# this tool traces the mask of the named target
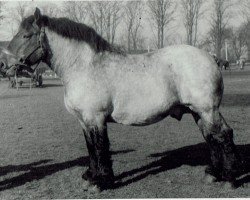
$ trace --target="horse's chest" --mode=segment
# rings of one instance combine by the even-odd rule
[[[94,113],[99,112],[108,112],[110,109],[111,102],[110,93],[104,86],[103,88],[103,84],[95,84],[90,81],[84,81],[84,79],[81,79],[81,81],[75,81],[71,83],[71,82],[65,86],[65,93],[64,97],[65,103],[66,108],[71,112],[75,112],[77,109],[77,112],[86,113],[90,112]]]

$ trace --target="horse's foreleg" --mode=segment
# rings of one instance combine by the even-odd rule
[[[84,133],[88,150],[89,154],[89,167],[85,173],[83,175],[83,179],[84,179],[90,182],[90,184],[95,185],[101,189],[105,189],[109,187],[113,184],[114,178],[114,173],[113,175],[111,156],[109,148],[109,141],[107,133],[107,129],[106,126],[100,127],[95,126],[93,127],[89,127],[86,129],[84,129]]]

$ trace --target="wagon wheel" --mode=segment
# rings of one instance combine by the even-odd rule
[[[38,78],[37,83],[38,81],[38,86],[41,87],[43,83],[42,75],[39,75]]]

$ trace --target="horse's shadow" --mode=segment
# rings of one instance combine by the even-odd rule
[[[183,147],[175,150],[167,151],[150,155],[151,158],[158,158],[157,160],[150,163],[141,167],[124,172],[116,176],[116,182],[113,188],[119,188],[143,179],[150,175],[158,174],[165,171],[177,168],[183,165],[196,166],[203,166],[209,164],[209,152],[206,143],[199,143],[199,144]],[[89,161],[88,157],[81,157],[74,160],[59,163],[51,164],[45,164],[52,160],[43,160],[29,164],[25,165],[11,165],[3,167],[0,167],[0,176],[2,176],[12,172],[20,172],[24,171],[24,173],[15,177],[6,179],[0,182],[0,191],[17,187],[25,184],[34,180],[38,180],[62,170],[63,170],[78,166],[87,166]],[[243,173],[242,171],[243,178],[238,179],[238,184],[239,186],[245,183],[250,183],[250,175],[248,174],[250,171],[250,144],[247,145],[238,145],[238,149],[244,160],[245,169]],[[113,155],[117,154],[128,153],[135,150],[124,150],[122,151],[116,151],[112,152]]]
[[[10,178],[0,181],[0,191],[5,191],[3,190],[14,188],[23,185],[28,182],[31,182],[35,180],[39,180],[44,178],[45,177],[53,174],[60,171],[74,167],[79,166],[87,166],[89,161],[89,159],[86,155],[86,157],[82,157],[72,160],[64,162],[52,164],[45,164],[53,160],[43,160],[24,165],[10,165],[2,167],[0,167],[0,176],[3,176],[9,173],[16,172],[24,172],[23,174]],[[128,153],[135,150],[129,149],[127,150],[115,151],[111,151],[112,155]]]
[[[151,154],[150,157],[154,157],[161,158],[144,166],[122,173],[115,178],[117,182],[114,186],[114,188],[119,188],[137,181],[141,180],[150,175],[154,175],[169,170],[177,168],[183,165],[196,166],[202,166],[210,164],[210,156],[208,148],[206,143],[199,143],[199,144],[183,147],[175,150],[167,151],[161,153]],[[250,174],[248,174],[250,171],[250,144],[248,145],[238,145],[237,148],[243,160],[243,169],[240,173],[236,184],[239,186],[243,185],[245,183],[250,183]],[[123,179],[127,179],[124,182]]]

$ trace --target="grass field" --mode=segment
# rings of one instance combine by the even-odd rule
[[[249,169],[238,180],[240,187],[232,191],[225,190],[222,183],[205,184],[203,180],[204,170],[209,161],[208,150],[200,133],[191,116],[185,115],[180,123],[170,117],[156,124],[145,127],[132,127],[113,124],[109,124],[108,128],[113,156],[113,166],[117,181],[116,189],[104,191],[98,195],[91,195],[82,190],[82,182],[81,175],[87,167],[88,160],[84,137],[78,121],[66,111],[63,101],[63,88],[58,80],[44,80],[45,87],[28,89],[24,87],[17,90],[8,88],[8,82],[0,81],[0,128],[1,133],[0,148],[0,199],[83,198],[136,198],[201,197],[250,197],[250,89],[250,70],[223,72],[225,89],[221,110],[227,121],[234,130],[236,143]]]

